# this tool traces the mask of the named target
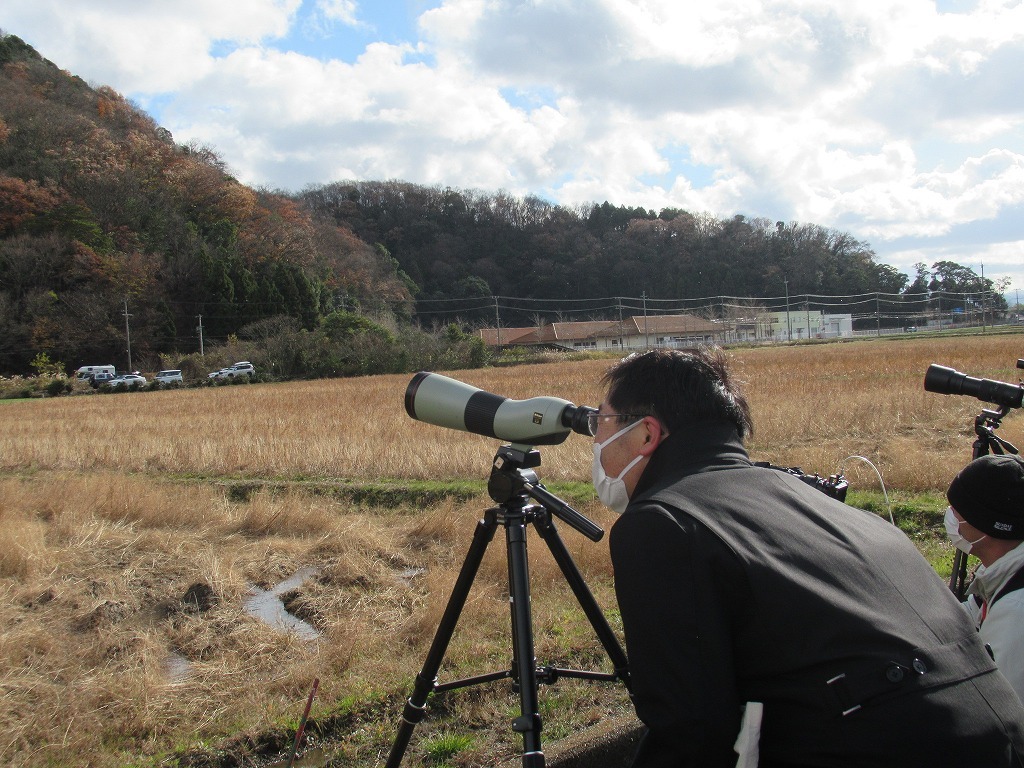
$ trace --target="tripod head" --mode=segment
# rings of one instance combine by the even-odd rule
[[[541,464],[540,452],[535,449],[512,445],[502,445],[498,449],[493,462],[488,484],[488,492],[493,500],[505,506],[523,505],[527,496],[540,503],[548,512],[557,517],[591,540],[597,542],[603,537],[603,529],[546,489],[541,483],[533,469]]]
[[[990,453],[1001,454],[1005,453],[1018,454],[1017,448],[1007,441],[995,434],[995,430],[1000,426],[1001,419],[1009,413],[1010,408],[1004,407],[999,410],[983,409],[975,419],[975,433],[977,437],[973,445],[972,458],[978,458]]]

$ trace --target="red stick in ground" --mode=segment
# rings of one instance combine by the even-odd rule
[[[317,691],[319,684],[319,678],[315,678],[299,725],[291,751],[288,763],[289,768],[293,766],[294,760],[302,738],[313,700]]]

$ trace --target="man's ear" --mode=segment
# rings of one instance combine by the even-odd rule
[[[640,454],[644,456],[650,456],[668,435],[667,431],[659,420],[652,416],[647,416],[643,419],[645,434],[644,441],[640,449]]]

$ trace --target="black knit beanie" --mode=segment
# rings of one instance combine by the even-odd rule
[[[946,494],[950,504],[969,524],[986,534],[998,539],[1024,539],[1024,461],[1018,455],[987,455],[974,460],[954,478]]]

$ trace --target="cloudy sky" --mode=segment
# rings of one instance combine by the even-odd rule
[[[96,85],[109,85],[142,107],[182,143],[195,140],[215,149],[240,181],[288,191],[337,180],[388,180],[534,196],[562,204],[598,202],[812,223],[847,231],[872,245],[879,260],[914,276],[914,264],[951,260],[1009,284],[1010,300],[1024,284],[1024,2],[1010,0],[412,0],[2,0],[0,28],[25,40],[57,65]]]

